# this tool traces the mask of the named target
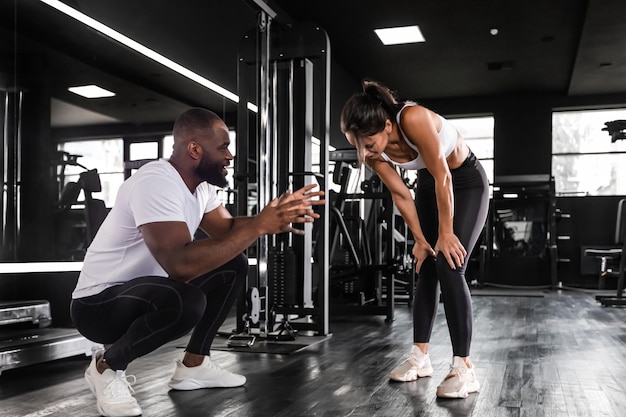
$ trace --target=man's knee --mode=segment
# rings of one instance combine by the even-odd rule
[[[231,261],[231,265],[233,269],[237,272],[235,280],[242,282],[247,277],[249,266],[248,257],[243,253],[241,253]]]
[[[238,271],[242,271],[246,273],[247,273],[249,267],[248,258],[244,253],[241,253],[231,261],[233,265],[234,268]]]
[[[195,287],[188,285],[185,290],[180,292],[180,320],[185,323],[187,323],[188,328],[192,328],[202,317],[206,308],[207,302],[205,294],[200,291]]]

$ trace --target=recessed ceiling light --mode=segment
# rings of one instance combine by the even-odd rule
[[[100,87],[96,85],[85,85],[83,86],[69,87],[68,89],[69,91],[87,98],[99,98],[110,97],[115,96],[115,93]]]
[[[390,45],[410,43],[425,42],[425,39],[417,25],[412,26],[396,27],[391,28],[375,29],[375,33],[380,39],[384,45]]]

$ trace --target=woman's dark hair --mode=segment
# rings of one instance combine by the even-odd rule
[[[374,81],[363,81],[363,91],[352,96],[345,104],[342,110],[340,119],[341,129],[344,134],[350,134],[357,140],[362,137],[373,135],[383,130],[387,119],[395,121],[396,116],[403,104],[398,102],[393,92],[386,87]]]

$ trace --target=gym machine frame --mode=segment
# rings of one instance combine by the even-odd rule
[[[350,259],[354,268],[345,272],[337,271],[331,274],[331,280],[339,282],[346,280],[358,280],[365,276],[375,277],[375,294],[373,300],[363,300],[358,304],[349,304],[334,301],[330,310],[335,314],[385,315],[387,323],[394,320],[395,298],[395,276],[401,272],[398,264],[395,260],[396,256],[394,233],[396,229],[394,205],[391,194],[379,180],[379,187],[369,186],[361,192],[355,193],[348,193],[343,186],[341,192],[333,193],[333,207],[331,207],[333,217],[336,223],[331,242],[333,250],[337,245],[337,239],[341,234],[347,238],[348,242]],[[343,219],[344,203],[348,201],[358,201],[360,200],[368,201],[372,204],[371,211],[377,213],[379,207],[384,210],[381,224],[376,223],[371,227],[376,227],[373,258],[371,263],[361,260],[350,238],[350,233]],[[383,277],[385,277],[384,289],[386,294],[385,300],[383,302]],[[371,178],[365,183],[372,184]],[[383,227],[387,227],[384,234]]]
[[[289,188],[294,190],[315,182],[327,193],[328,150],[330,115],[330,45],[326,32],[313,25],[292,25],[279,22],[276,12],[259,0],[253,0],[260,9],[258,27],[243,38],[238,61],[238,91],[239,97],[237,123],[236,182],[236,212],[241,215],[251,214],[250,201],[255,201],[257,212]],[[315,207],[321,217],[313,224],[293,225],[305,229],[304,236],[285,234],[261,237],[248,251],[250,258],[256,257],[256,266],[252,262],[248,282],[248,306],[241,302],[237,305],[237,333],[249,333],[251,326],[258,326],[260,338],[275,337],[274,314],[283,316],[279,336],[286,332],[288,337],[301,330],[324,336],[329,334],[328,266],[328,205]],[[312,142],[316,127],[320,144],[319,173],[312,172]],[[284,280],[277,279],[276,274],[281,274]],[[258,110],[254,113],[255,102]]]
[[[496,176],[494,183],[494,191],[487,226],[487,243],[489,255],[487,259],[487,269],[490,281],[498,277],[503,276],[516,281],[512,286],[547,287],[553,289],[558,288],[556,224],[556,199],[554,178],[549,175],[522,175]],[[547,278],[530,285],[526,284],[525,276]],[[525,230],[516,230],[516,225],[525,226]],[[507,194],[517,197],[510,199]],[[519,240],[517,235],[523,235]]]

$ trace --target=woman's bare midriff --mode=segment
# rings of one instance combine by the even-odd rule
[[[454,150],[452,152],[446,159],[449,169],[455,169],[461,166],[466,159],[469,153],[469,147],[465,143],[463,137],[459,134],[457,138],[457,143]]]

